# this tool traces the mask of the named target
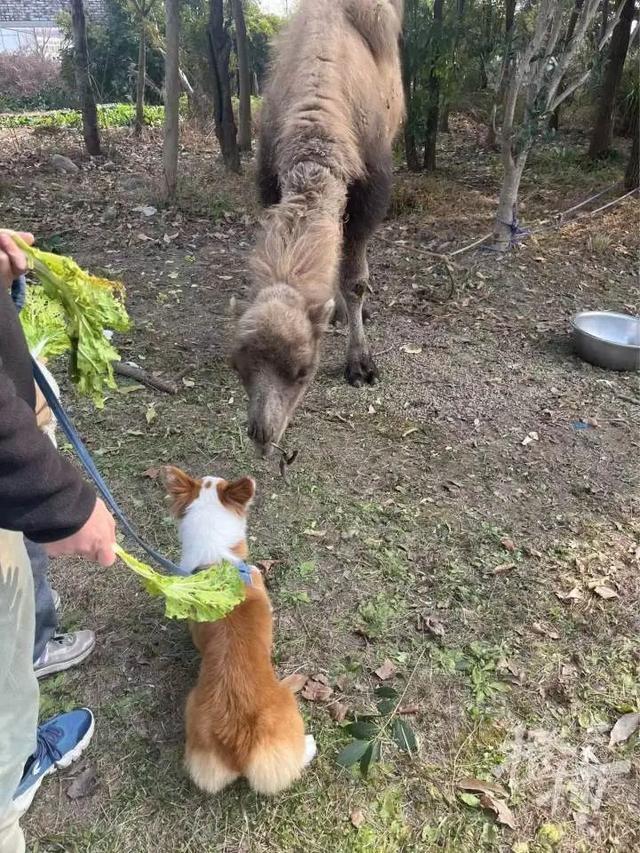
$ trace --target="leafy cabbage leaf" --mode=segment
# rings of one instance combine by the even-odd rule
[[[245,586],[236,567],[229,563],[211,567],[186,576],[168,575],[157,572],[149,566],[134,557],[116,545],[115,550],[118,557],[134,572],[142,578],[145,589],[153,596],[163,596],[165,600],[165,614],[168,618],[187,619],[197,622],[214,622],[226,616],[245,599]]]

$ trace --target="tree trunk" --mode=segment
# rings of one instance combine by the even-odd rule
[[[640,143],[640,112],[636,103],[635,113],[633,123],[633,132],[631,150],[625,173],[624,182],[624,186],[627,191],[637,189],[640,185],[639,153]]]
[[[146,80],[146,38],[145,21],[143,17],[139,22],[140,26],[137,77],[136,102],[135,134],[141,134],[144,124],[144,99]]]
[[[599,37],[600,41],[604,36],[607,28],[609,17],[609,0],[602,0],[602,14],[600,30]]]
[[[583,4],[584,0],[575,0],[575,4],[570,16],[567,28],[567,32],[564,39],[564,48],[566,49],[571,42],[575,33],[575,29]],[[549,130],[555,132],[559,131],[560,107],[557,107],[551,114],[549,118]]]
[[[240,173],[240,160],[237,142],[235,121],[232,106],[229,67],[231,44],[229,36],[224,24],[223,7],[223,0],[210,0],[208,31],[208,48],[214,106],[214,116],[216,135],[220,146],[223,162],[228,170]]]
[[[238,63],[239,81],[239,115],[238,144],[241,151],[251,152],[251,78],[249,64],[247,35],[242,0],[232,0],[232,8],[235,26],[236,38],[236,50]]]
[[[512,46],[513,28],[514,28],[516,0],[506,0],[505,11],[504,54],[500,78],[495,98],[492,107],[487,132],[486,145],[489,150],[497,150],[497,134],[496,127],[498,108],[503,102],[505,95],[505,74]]]
[[[433,49],[431,58],[428,85],[428,100],[425,126],[424,167],[426,171],[436,171],[436,144],[439,118],[440,80],[438,74],[438,64],[441,45],[443,10],[443,0],[434,0],[433,15]]]
[[[408,170],[414,172],[419,172],[421,169],[417,148],[415,133],[413,125],[414,113],[413,89],[412,85],[410,59],[408,55],[405,38],[401,36],[402,80],[405,99],[406,111],[403,129],[404,136],[405,156]]]
[[[613,123],[615,99],[621,78],[628,48],[634,12],[635,0],[625,0],[619,20],[614,29],[604,67],[595,120],[589,147],[589,158],[596,159],[604,156],[611,150],[613,134]]]
[[[179,135],[179,97],[180,93],[179,70],[179,41],[180,13],[179,8],[180,0],[165,0],[166,49],[165,62],[165,113],[163,155],[163,164],[166,192],[168,200],[174,200],[176,191]]]
[[[440,132],[445,133],[449,133],[450,131],[449,122],[450,104],[447,98],[442,104],[440,111],[439,124],[439,128]]]
[[[101,154],[96,105],[90,79],[85,15],[82,0],[71,0],[72,23],[74,50],[74,64],[76,85],[82,111],[83,129],[83,135],[87,152],[92,156]]]
[[[510,144],[503,144],[503,161],[504,173],[494,227],[493,236],[493,247],[499,251],[506,251],[512,246],[513,231],[517,218],[517,207],[519,188],[529,149],[522,150],[517,157],[513,157]]]

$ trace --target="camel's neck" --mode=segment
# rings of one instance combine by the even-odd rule
[[[346,197],[346,186],[327,169],[314,163],[303,163],[295,166],[282,179],[282,201],[268,211],[262,236],[254,255],[253,268],[257,283],[261,289],[281,282],[297,289],[309,303],[321,303],[335,295],[342,243],[342,226]]]

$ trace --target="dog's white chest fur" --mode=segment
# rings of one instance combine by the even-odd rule
[[[232,548],[245,539],[246,531],[246,519],[238,515],[221,503],[216,486],[220,478],[204,477],[198,497],[189,506],[179,524],[179,533],[182,546],[181,567],[191,571],[201,567],[211,565],[233,557]]]

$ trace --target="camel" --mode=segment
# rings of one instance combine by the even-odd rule
[[[369,279],[366,252],[368,241],[386,214],[392,186],[392,145],[403,117],[404,107],[399,52],[404,0],[304,0],[278,40],[261,112],[257,178],[261,201],[267,209],[258,243],[251,258],[254,298],[239,319],[231,361],[249,396],[248,435],[265,456],[281,438],[295,410],[314,377],[319,361],[322,335],[336,307],[344,310],[349,324],[345,376],[352,385],[374,384],[378,377],[363,325],[363,306]]]

